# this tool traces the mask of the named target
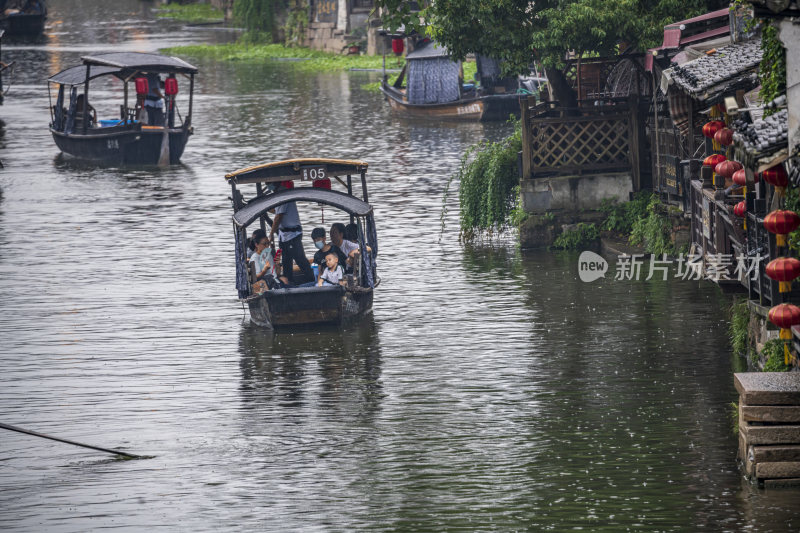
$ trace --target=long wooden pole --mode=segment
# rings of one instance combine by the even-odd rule
[[[118,450],[104,448],[77,442],[39,433],[22,428],[6,424],[0,423],[0,428],[25,434],[52,440],[77,446],[96,450],[104,452],[123,456],[131,458],[143,458],[144,456],[129,453]]]

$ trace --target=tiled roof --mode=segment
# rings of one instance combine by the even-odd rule
[[[788,111],[783,109],[765,118],[759,119],[751,123],[739,119],[732,124],[734,131],[734,142],[737,148],[743,150],[751,157],[759,158],[770,155],[788,146]]]
[[[731,89],[757,85],[757,68],[763,56],[758,40],[728,45],[717,50],[713,53],[664,71],[677,87],[689,94],[692,98],[703,101],[710,100],[719,93]]]

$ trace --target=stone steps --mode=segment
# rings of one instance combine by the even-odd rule
[[[739,406],[739,458],[743,464],[746,475],[757,480],[759,484],[769,488],[800,485],[800,372],[780,373],[738,373],[734,375],[735,386],[740,395]]]

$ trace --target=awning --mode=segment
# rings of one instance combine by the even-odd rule
[[[372,207],[367,203],[357,198],[341,192],[307,187],[286,190],[258,198],[252,201],[233,215],[233,222],[241,228],[249,225],[267,211],[282,204],[294,201],[305,201],[326,204],[342,210],[351,215],[360,216],[366,216],[372,212]]]
[[[86,65],[78,65],[62,71],[50,77],[48,82],[70,85],[78,85],[86,82]],[[90,80],[101,76],[110,74],[117,75],[120,71],[118,67],[98,66],[92,66],[90,74]]]
[[[159,54],[132,52],[117,52],[81,57],[84,64],[105,66],[128,70],[138,70],[148,72],[175,73],[196,74],[199,70],[192,65],[178,58]]]

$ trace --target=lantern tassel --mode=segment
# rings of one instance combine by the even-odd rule
[[[791,291],[791,281],[780,281],[779,284],[779,292],[782,293],[786,293]]]
[[[784,234],[776,234],[776,246],[781,247],[787,246],[786,245],[786,235]]]
[[[789,359],[790,355],[789,352],[788,343],[784,343],[784,347],[785,365],[788,366],[789,364]]]
[[[782,328],[780,329],[779,338],[782,340],[791,340],[792,336],[791,329],[786,328]]]

